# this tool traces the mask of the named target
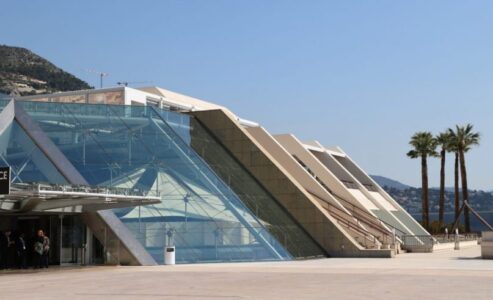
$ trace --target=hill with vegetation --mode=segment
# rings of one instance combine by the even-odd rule
[[[421,212],[421,188],[416,188],[386,177],[374,175],[370,175],[374,180],[402,206],[410,213],[416,214]],[[493,211],[493,191],[469,190],[470,203],[477,211]],[[434,213],[438,212],[439,194],[439,188],[429,188],[430,213]],[[454,211],[454,195],[453,188],[447,186],[445,194],[445,211],[450,212]]]
[[[390,187],[384,187],[385,190],[402,206],[410,213],[421,213],[421,189],[412,187],[403,190]],[[493,211],[493,193],[480,190],[469,190],[469,202],[476,211]],[[430,213],[434,213],[438,212],[439,194],[439,189],[429,189]],[[447,190],[445,193],[445,212],[450,212],[454,211],[454,192]]]
[[[377,182],[380,186],[384,187],[395,188],[393,189],[403,190],[411,187],[411,186],[404,184],[396,180],[391,179],[383,176],[375,175],[370,175],[371,178]]]
[[[11,95],[30,95],[86,89],[92,88],[85,82],[71,74],[66,72],[47,60],[27,49],[23,48],[0,45],[0,93]]]

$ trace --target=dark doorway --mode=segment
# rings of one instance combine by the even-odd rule
[[[34,252],[34,241],[39,229],[43,230],[50,240],[49,265],[56,265],[60,263],[59,258],[59,239],[57,238],[59,235],[59,223],[56,216],[20,216],[18,217],[10,217],[13,230],[15,236],[24,232],[27,249],[27,258],[28,266],[33,266]]]
[[[11,231],[15,241],[21,232],[24,234],[27,248],[26,256],[28,266],[33,266],[34,260],[34,241],[39,229],[43,230],[50,240],[49,265],[81,264],[84,260],[84,254],[83,247],[86,243],[86,227],[79,215],[70,215],[66,214],[62,215],[26,215],[22,216],[16,215],[0,215],[0,232]],[[16,265],[13,261],[10,265]]]

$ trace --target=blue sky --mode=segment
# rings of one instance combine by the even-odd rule
[[[111,73],[104,85],[114,85],[118,81],[150,81],[155,85],[227,106],[241,117],[259,122],[272,133],[292,132],[303,140],[316,139],[326,145],[339,145],[370,173],[390,177],[412,185],[420,185],[419,161],[406,158],[409,137],[417,130],[430,130],[436,133],[456,124],[471,122],[482,135],[482,145],[468,154],[469,185],[474,188],[493,189],[493,124],[492,120],[493,40],[493,2],[489,1],[186,1],[46,1],[0,0],[0,43],[28,48],[93,85],[98,86],[97,76],[84,71],[90,69]],[[430,185],[438,185],[438,159],[433,159],[430,164]],[[449,158],[448,184],[452,184],[452,162]]]

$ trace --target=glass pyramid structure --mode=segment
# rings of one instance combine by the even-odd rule
[[[238,261],[282,260],[325,255],[317,245],[276,202],[221,146],[196,120],[189,116],[148,106],[99,105],[16,101],[19,105],[58,149],[90,186],[119,187],[130,189],[143,195],[160,196],[161,204],[118,209],[113,211],[145,249],[159,263],[163,263],[163,248],[167,245],[176,245],[177,263]],[[43,182],[60,184],[68,182],[50,162],[22,128],[14,121],[0,133],[0,165],[11,165],[17,182]],[[204,156],[203,145],[213,146],[216,157]],[[7,105],[8,101],[0,101],[0,110]]]

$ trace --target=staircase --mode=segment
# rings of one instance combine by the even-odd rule
[[[350,210],[344,210],[325,200],[312,192],[308,191],[331,216],[342,226],[346,229],[347,233],[351,235],[364,249],[376,249],[389,248],[393,241],[392,233],[380,224],[376,218],[366,212],[367,216],[353,208]]]

